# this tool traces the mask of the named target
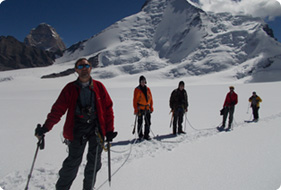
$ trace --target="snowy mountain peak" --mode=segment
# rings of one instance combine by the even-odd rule
[[[276,75],[280,74],[281,66],[281,44],[269,35],[266,24],[262,19],[253,17],[246,15],[235,16],[229,13],[221,13],[217,14],[209,12],[208,13],[194,6],[186,0],[147,0],[139,13],[122,19],[90,39],[73,46],[71,50],[67,51],[62,58],[56,60],[57,63],[69,62],[82,57],[90,58],[99,54],[99,64],[102,68],[95,70],[95,76],[99,78],[105,78],[114,77],[123,74],[137,74],[149,71],[153,76],[153,71],[160,71],[161,77],[166,78],[200,75],[224,71],[232,69],[231,76],[238,79],[251,76],[253,81],[264,81],[271,80],[272,71]],[[114,69],[108,69],[109,66]]]
[[[45,50],[51,51],[52,52],[63,51],[67,48],[58,34],[53,27],[45,23],[42,23],[30,31],[30,35],[29,33],[24,40],[24,43],[27,45],[32,46]]]

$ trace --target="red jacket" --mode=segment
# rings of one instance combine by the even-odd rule
[[[50,131],[53,127],[53,126],[59,122],[61,118],[67,110],[67,114],[64,126],[63,134],[65,138],[69,140],[73,140],[74,119],[75,111],[77,100],[79,96],[80,91],[80,87],[74,81],[67,84],[63,89],[60,94],[58,98],[52,107],[51,112],[49,113],[45,122],[45,127]],[[92,80],[93,88],[91,88],[95,93],[95,100],[97,112],[99,123],[104,137],[107,131],[114,131],[114,125],[113,127],[114,121],[113,108],[113,103],[106,89],[102,83],[96,80]]]
[[[228,93],[225,99],[223,107],[230,107],[236,105],[238,102],[238,96],[233,90],[232,94],[231,92]]]

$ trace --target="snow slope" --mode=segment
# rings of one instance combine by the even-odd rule
[[[113,78],[120,75],[127,74],[138,74],[143,72],[154,71],[161,72],[163,78],[174,78],[188,76],[195,76],[224,71],[233,68],[237,68],[231,75],[239,79],[250,76],[254,76],[253,81],[260,81],[262,75],[263,81],[277,81],[281,80],[280,76],[281,64],[281,44],[273,38],[269,36],[264,28],[266,28],[266,24],[261,18],[257,18],[247,15],[233,15],[229,13],[216,13],[206,12],[192,5],[186,0],[148,0],[140,12],[125,18],[117,22],[86,41],[74,45],[64,53],[62,57],[56,60],[56,64],[59,64],[75,60],[82,57],[90,58],[99,55],[99,66],[105,68],[95,74],[102,78]],[[268,71],[275,71],[276,73],[274,77],[267,75]],[[108,67],[116,68],[114,72],[110,69]]]
[[[110,188],[107,182],[107,154],[103,153],[102,162],[103,166],[98,175],[96,189],[127,190],[138,190],[142,189],[153,190],[187,189],[206,190],[277,190],[281,183],[281,147],[280,143],[281,135],[281,105],[280,96],[281,82],[246,84],[244,80],[236,80],[228,76],[233,70],[202,76],[179,78],[173,80],[163,79],[160,72],[154,72],[144,73],[153,94],[155,111],[152,115],[152,134],[153,140],[140,143],[136,142],[132,132],[134,118],[132,104],[133,90],[138,84],[138,75],[125,75],[116,77],[112,79],[101,79],[107,88],[114,102],[115,120],[115,127],[119,134],[113,143],[112,150],[112,182]],[[68,66],[68,65],[56,65],[45,68],[27,69],[17,71],[1,72],[0,83],[0,113],[1,117],[0,138],[0,187],[5,190],[21,190],[25,187],[35,150],[37,141],[33,134],[37,123],[42,123],[63,86],[68,82],[76,79],[76,75],[55,79],[39,79],[44,73],[56,71]],[[53,130],[46,135],[46,149],[39,152],[30,184],[29,189],[53,190],[56,182],[58,170],[67,154],[65,145],[61,143],[61,134],[64,117],[61,122],[55,126]],[[187,134],[175,137],[171,137],[170,119],[168,103],[170,94],[177,86],[180,79],[185,81],[190,103],[187,119],[184,123]],[[214,128],[222,122],[219,114],[229,85],[234,85],[240,99],[235,111],[234,131],[218,133]],[[260,121],[256,123],[246,123],[243,121],[251,118],[250,109],[248,112],[248,99],[253,90],[263,99],[260,111]],[[76,190],[81,189],[83,177],[84,160],[77,177],[71,189]]]

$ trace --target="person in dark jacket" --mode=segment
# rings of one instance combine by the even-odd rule
[[[226,96],[223,106],[223,119],[222,126],[217,128],[219,129],[217,130],[221,131],[226,130],[224,131],[229,131],[231,130],[231,126],[233,121],[233,117],[235,109],[235,106],[238,102],[238,96],[234,91],[234,87],[232,86],[230,86],[229,89],[230,90],[228,94]],[[226,120],[228,115],[229,114],[228,124],[228,128],[225,129]]]
[[[101,167],[101,156],[104,136],[106,136],[106,141],[111,141],[117,134],[114,130],[114,126],[113,103],[104,85],[100,82],[92,79],[90,75],[92,67],[86,58],[80,58],[75,64],[75,70],[79,75],[77,80],[69,83],[64,87],[55,103],[52,107],[51,111],[48,115],[46,120],[42,127],[37,127],[34,134],[40,139],[44,134],[52,129],[55,124],[59,122],[62,116],[67,112],[63,133],[64,137],[68,143],[69,152],[68,157],[64,160],[63,165],[59,173],[59,178],[56,184],[56,190],[69,190],[77,174],[87,142],[88,145],[87,163],[85,167],[84,175],[83,190],[92,190],[95,183],[97,173]]]
[[[173,91],[171,94],[169,103],[170,105],[171,110],[173,114],[173,134],[181,134],[181,133],[185,134],[185,132],[183,130],[182,124],[183,122],[183,117],[186,111],[187,113],[188,109],[188,98],[186,90],[184,89],[185,85],[183,81],[180,81],[177,89],[173,90]]]
[[[138,135],[140,139],[145,138],[143,139],[149,140],[151,139],[149,135],[150,131],[151,121],[151,114],[154,110],[153,105],[153,100],[151,91],[149,87],[147,87],[146,82],[147,84],[146,79],[144,76],[140,76],[139,81],[139,85],[135,88],[134,93],[133,101],[134,113],[138,118],[138,125],[137,129],[138,131]],[[142,129],[143,117],[145,121],[144,134]]]
[[[259,118],[259,113],[258,113],[260,106],[260,102],[262,102],[262,99],[255,93],[257,92],[253,92],[251,98],[250,96],[249,101],[251,104],[252,109],[254,118],[253,120],[254,122],[258,122]]]

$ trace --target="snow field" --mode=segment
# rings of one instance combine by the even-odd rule
[[[193,82],[194,78],[187,78],[174,80],[161,80],[146,78],[153,94],[155,111],[152,115],[152,141],[137,142],[132,134],[134,119],[132,104],[133,89],[138,85],[138,75],[133,82],[132,77],[128,77],[128,83],[123,82],[124,78],[101,80],[107,88],[114,102],[115,120],[115,127],[119,134],[112,144],[112,182],[110,188],[107,182],[107,153],[103,153],[102,162],[103,166],[98,174],[96,189],[146,189],[150,190],[161,189],[184,189],[239,190],[243,189],[274,190],[281,186],[281,154],[279,142],[281,137],[280,121],[281,119],[280,82],[244,84],[238,81],[234,82],[212,82],[222,80],[214,74]],[[21,190],[25,187],[35,150],[37,141],[33,134],[37,123],[43,123],[51,107],[63,86],[71,80],[75,80],[76,76],[72,75],[61,79],[40,80],[35,77],[22,76],[18,78],[14,76],[12,81],[0,82],[1,91],[0,98],[1,107],[0,150],[1,154],[0,187],[6,190]],[[63,161],[67,155],[66,146],[61,143],[61,134],[64,118],[53,129],[46,136],[46,147],[44,151],[40,151],[38,155],[30,184],[30,189],[38,189],[53,190],[57,179],[57,174]],[[168,102],[170,94],[177,86],[180,80],[185,81],[190,104],[187,119],[184,123],[187,135],[171,136],[170,120],[171,116]],[[222,122],[219,114],[229,85],[234,85],[238,94],[238,102],[234,117],[234,131],[218,133],[214,128]],[[253,90],[263,99],[260,111],[260,121],[256,123],[245,123],[251,116],[251,110],[248,110],[248,100]],[[81,189],[83,178],[83,170],[86,162],[85,158],[71,189],[76,190]]]

